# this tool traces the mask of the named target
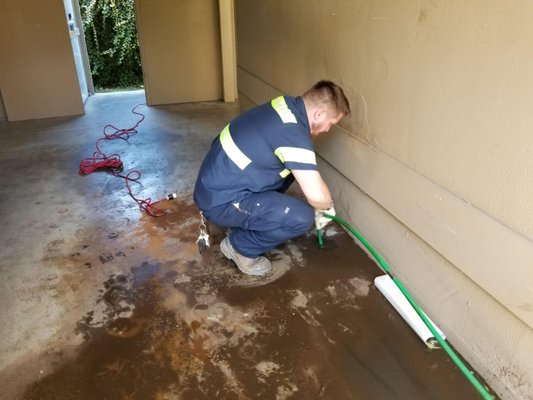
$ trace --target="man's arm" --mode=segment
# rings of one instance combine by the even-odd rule
[[[315,208],[320,209],[327,209],[333,206],[333,204],[329,189],[323,180],[319,172],[315,170],[292,170],[293,175],[298,183],[307,199],[308,203]]]

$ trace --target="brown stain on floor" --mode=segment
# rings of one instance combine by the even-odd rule
[[[171,191],[178,192],[178,199],[158,204],[168,213],[159,219],[143,215],[128,196],[123,182],[105,173],[76,177],[78,161],[92,151],[97,134],[87,135],[89,125],[100,126],[129,114],[129,106],[143,101],[144,93],[116,97],[93,97],[85,118],[33,122],[21,133],[15,125],[2,163],[7,188],[2,204],[14,208],[4,224],[4,255],[7,267],[2,268],[6,305],[2,308],[7,336],[0,374],[0,399],[76,400],[189,399],[473,399],[480,397],[442,351],[429,351],[371,284],[379,270],[344,232],[330,226],[325,248],[318,249],[314,233],[284,244],[270,254],[274,267],[273,275],[263,278],[244,276],[218,250],[224,231],[211,226],[211,251],[200,257],[196,245],[199,217],[189,191],[201,158],[212,139],[210,132],[218,132],[238,110],[224,104],[209,103],[143,109],[147,117],[132,144],[106,145],[105,152],[120,152],[129,167],[138,166],[143,170],[142,185],[135,185],[134,192],[140,199]]]
[[[114,249],[98,257],[102,266],[118,262],[131,265],[124,271],[108,275],[98,288],[94,308],[79,318],[75,331],[85,338],[74,359],[59,364],[53,372],[32,383],[22,395],[22,399],[280,399],[425,399],[476,398],[476,392],[453,366],[443,352],[427,350],[373,286],[372,281],[379,272],[377,268],[346,234],[332,226],[324,249],[319,249],[313,234],[285,244],[271,254],[275,271],[270,277],[258,278],[241,275],[232,264],[221,255],[217,244],[225,233],[211,226],[213,245],[208,254],[200,257],[194,243],[199,221],[197,211],[191,203],[183,199],[166,205],[169,212],[162,218],[141,217],[132,229],[117,229],[110,235]],[[81,253],[72,258],[87,263]]]

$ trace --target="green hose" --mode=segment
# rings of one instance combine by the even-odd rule
[[[325,216],[335,221],[350,231],[366,248],[375,258],[381,266],[385,272],[387,272],[400,290],[408,300],[442,347],[444,349],[460,370],[472,384],[485,400],[493,400],[493,398],[482,384],[481,384],[453,350],[442,337],[403,285],[398,279],[391,275],[390,269],[383,259],[361,234],[340,217],[325,214]],[[323,247],[322,233],[317,229],[317,235],[319,239],[319,246]]]
[[[324,247],[323,237],[322,235],[322,231],[319,229],[317,229],[317,236],[319,247]]]

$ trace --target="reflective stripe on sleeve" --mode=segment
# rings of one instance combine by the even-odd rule
[[[271,101],[271,105],[278,114],[284,123],[297,123],[296,117],[288,107],[285,100],[283,96],[279,96],[281,97],[276,98]]]
[[[229,158],[242,170],[243,170],[252,162],[237,146],[233,140],[230,133],[228,124],[223,130],[220,135],[220,140],[222,147]]]
[[[292,172],[292,171],[288,169],[284,169],[284,170],[279,173],[279,174],[283,179],[290,175]]]
[[[315,153],[311,150],[293,147],[278,147],[274,152],[276,156],[280,159],[283,164],[287,162],[294,162],[308,164],[316,165],[316,157]]]

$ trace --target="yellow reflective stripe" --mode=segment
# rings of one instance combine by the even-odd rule
[[[284,123],[297,123],[296,117],[288,107],[285,100],[283,96],[279,96],[281,97],[276,98],[271,101],[271,105],[281,118]]]
[[[316,165],[316,157],[315,153],[311,150],[293,147],[279,147],[274,152],[276,156],[280,159],[282,163],[291,162],[295,162]]]
[[[288,169],[285,169],[278,174],[283,178],[285,178],[292,173],[292,171]]]
[[[275,153],[275,154],[280,160],[284,165],[285,161],[285,160],[283,155],[280,150],[282,148],[277,148],[274,153]]]
[[[237,146],[233,140],[230,133],[228,124],[223,130],[220,135],[220,140],[222,147],[229,158],[242,170],[243,170],[252,162]]]

